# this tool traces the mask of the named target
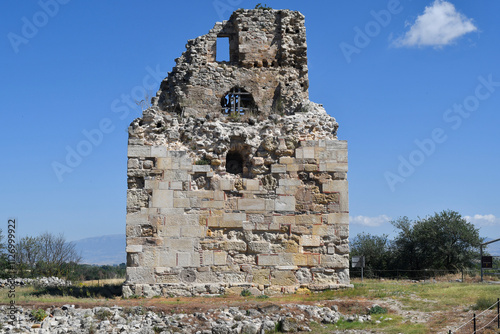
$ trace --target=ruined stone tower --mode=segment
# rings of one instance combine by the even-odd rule
[[[303,15],[296,11],[263,9],[247,10],[240,9],[233,13],[229,20],[215,25],[207,34],[188,41],[185,52],[176,60],[176,65],[163,81],[151,107],[130,125],[128,146],[127,239],[127,279],[124,285],[123,295],[186,295],[234,293],[247,289],[254,293],[292,292],[301,286],[316,290],[349,286],[348,257],[348,222],[347,143],[337,139],[337,122],[318,104],[308,101],[308,76],[306,35]],[[217,61],[217,47],[219,38],[229,38],[229,56],[228,61]]]

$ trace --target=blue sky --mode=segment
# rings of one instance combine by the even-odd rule
[[[339,123],[339,138],[349,141],[349,164],[351,237],[364,231],[372,234],[395,233],[389,221],[403,215],[414,219],[447,209],[455,210],[476,224],[484,237],[500,238],[499,177],[500,164],[499,143],[500,68],[498,62],[500,51],[500,3],[492,0],[474,1],[294,1],[265,1],[269,7],[299,10],[305,15],[308,43],[310,100],[322,104]],[[9,216],[18,218],[18,233],[35,235],[44,231],[63,232],[69,240],[108,234],[125,233],[127,126],[141,111],[132,101],[142,98],[145,90],[155,93],[161,80],[174,65],[174,60],[183,52],[187,40],[207,33],[217,21],[229,18],[231,12],[239,8],[252,8],[257,4],[246,0],[172,1],[94,1],[58,0],[24,1],[7,0],[0,3],[1,92],[3,125],[1,134],[2,150],[0,208],[4,232]],[[84,152],[85,156],[68,158],[72,150]],[[58,174],[53,170],[57,163],[68,167]]]

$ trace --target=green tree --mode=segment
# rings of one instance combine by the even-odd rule
[[[394,241],[396,252],[397,264],[403,268],[415,270],[432,269],[458,270],[464,268],[469,268],[473,266],[473,261],[478,259],[479,255],[479,247],[482,241],[479,235],[479,230],[475,228],[473,224],[469,223],[456,211],[446,210],[428,217],[411,222],[405,217],[392,222],[394,226],[400,230],[399,234]]]
[[[361,233],[356,236],[351,243],[351,247],[350,256],[365,256],[365,267],[364,272],[366,277],[384,276],[384,270],[387,270],[391,259],[390,241],[388,239],[388,235],[376,236],[364,233]]]

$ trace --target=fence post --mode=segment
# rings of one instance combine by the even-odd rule
[[[497,298],[497,328],[500,328],[500,298]]]
[[[476,334],[476,315],[474,312],[473,317],[473,334]]]

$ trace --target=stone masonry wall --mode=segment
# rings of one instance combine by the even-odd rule
[[[304,17],[299,12],[268,10],[237,10],[229,21],[217,24],[209,34],[188,42],[187,49],[174,69],[164,81],[151,107],[129,126],[127,214],[127,279],[122,290],[125,296],[135,295],[154,296],[237,293],[248,288],[253,294],[291,292],[301,287],[317,290],[349,286],[348,257],[348,214],[347,143],[337,139],[338,124],[321,106],[308,100]],[[252,95],[259,107],[259,113],[229,115],[221,113],[219,92],[225,92],[234,85],[245,88]],[[231,64],[217,63],[213,54],[213,39],[222,35],[232,36]],[[290,89],[294,96],[280,95],[281,110],[275,108],[274,91],[279,87],[287,87],[287,78],[295,78]],[[250,48],[256,42],[260,47]],[[186,104],[178,105],[183,98]]]

